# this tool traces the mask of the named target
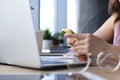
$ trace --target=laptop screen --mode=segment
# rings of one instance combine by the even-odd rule
[[[32,19],[31,11],[30,7],[29,0],[0,0],[0,63],[5,63],[10,64],[23,66],[28,67],[33,67],[38,68],[40,67],[39,54],[37,42],[35,34],[34,27]]]

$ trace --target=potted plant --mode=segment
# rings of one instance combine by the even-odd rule
[[[63,43],[63,36],[64,36],[62,32],[58,32],[54,33],[52,37],[53,37],[53,44],[56,45],[60,45],[58,44]]]
[[[49,31],[49,29],[47,29],[42,32],[44,32],[43,35],[43,39],[46,40],[52,40],[52,32]]]
[[[42,48],[45,49],[49,49],[53,47],[52,34],[53,33],[48,30],[50,29],[45,29],[43,32],[43,44]]]

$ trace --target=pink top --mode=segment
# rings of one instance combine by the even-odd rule
[[[117,46],[120,46],[120,21],[119,21],[115,23],[114,30],[114,37],[113,44]]]

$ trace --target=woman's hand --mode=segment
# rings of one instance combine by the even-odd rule
[[[67,43],[71,45],[71,50],[76,51],[78,52],[74,54],[77,54],[75,55],[84,54],[90,54],[88,53],[96,55],[100,52],[103,51],[105,51],[109,45],[106,41],[103,40],[98,38],[91,34],[85,34],[79,33],[81,34],[65,34],[65,37],[68,38],[76,38],[79,40],[75,42],[76,41],[67,41]]]

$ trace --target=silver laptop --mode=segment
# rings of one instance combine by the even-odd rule
[[[30,7],[29,0],[0,0],[0,63],[3,63],[8,64],[21,66],[25,67],[36,68],[47,68],[51,67],[62,66],[66,64],[66,59],[61,56],[39,56],[39,45],[38,45],[36,36],[32,19],[31,11]]]
[[[30,7],[29,0],[0,0],[0,63],[3,63],[8,64],[21,66],[25,67],[36,68],[41,68],[51,66],[56,66],[65,65],[65,63],[63,62],[59,62],[58,57],[59,59],[63,56],[56,57],[51,56],[53,57],[48,56],[40,57],[39,55],[39,51],[36,36],[34,29],[33,21],[32,20],[31,11]],[[57,58],[58,62],[54,63],[49,63],[43,62],[41,61],[43,60],[47,60],[52,62],[54,59],[54,62]],[[43,63],[45,64],[43,65],[42,63]]]

